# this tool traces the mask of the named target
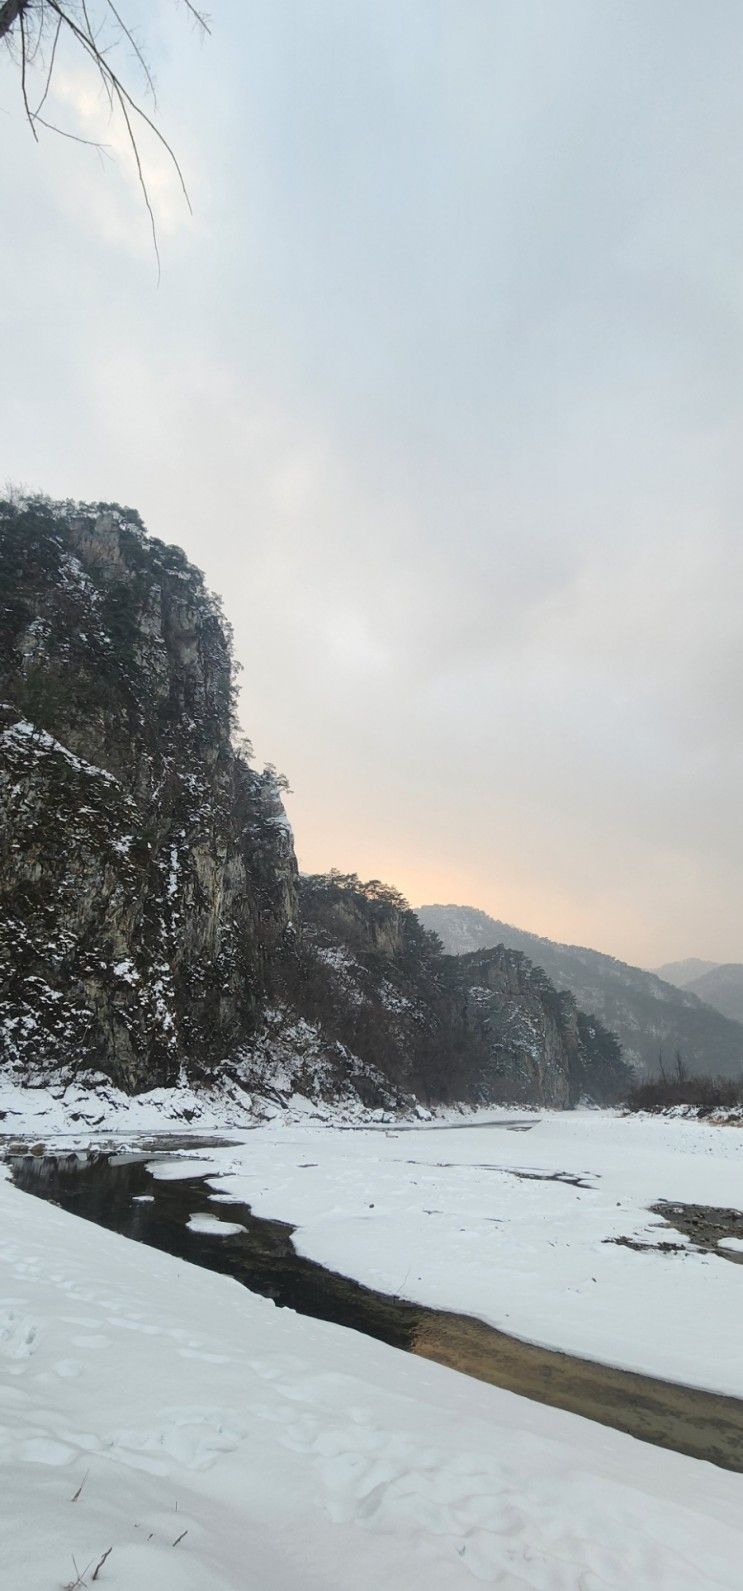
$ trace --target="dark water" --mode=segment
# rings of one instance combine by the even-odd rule
[[[423,1311],[416,1306],[368,1289],[297,1254],[292,1241],[293,1225],[256,1217],[244,1203],[210,1199],[208,1182],[204,1176],[158,1181],[146,1167],[158,1158],[157,1153],[120,1155],[94,1151],[81,1158],[74,1154],[25,1155],[9,1159],[14,1180],[22,1190],[45,1198],[74,1214],[190,1262],[233,1277],[251,1290],[304,1314],[347,1326],[400,1348],[409,1349]],[[206,1213],[244,1226],[246,1232],[225,1237],[197,1233],[187,1226],[189,1215]],[[136,1202],[140,1195],[152,1195],[153,1202]]]
[[[577,1413],[646,1441],[743,1472],[743,1401],[640,1375],[530,1344],[468,1316],[430,1309],[368,1288],[295,1253],[290,1224],[256,1217],[243,1203],[210,1199],[207,1175],[158,1181],[146,1167],[158,1154],[94,1152],[86,1154],[8,1155],[14,1179],[19,1188],[51,1201],[74,1214],[190,1262],[230,1276],[253,1291],[304,1314],[350,1328],[534,1400]],[[190,1214],[205,1213],[242,1225],[246,1231],[223,1238],[194,1232],[186,1225]],[[137,1202],[140,1195],[151,1195],[151,1202]]]

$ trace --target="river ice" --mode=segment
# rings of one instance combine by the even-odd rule
[[[252,1206],[255,1213],[296,1224],[295,1244],[301,1253],[375,1288],[437,1307],[468,1313],[531,1341],[670,1380],[743,1396],[743,1268],[729,1242],[713,1253],[701,1252],[649,1207],[661,1200],[743,1209],[743,1130],[678,1118],[634,1118],[600,1110],[536,1115],[529,1131],[515,1132],[489,1127],[371,1131],[327,1130],[321,1126],[261,1127],[241,1146],[207,1152],[219,1176],[213,1186]],[[615,1241],[624,1237],[648,1246],[639,1251]]]
[[[119,1591],[348,1591],[453,1591],[479,1582],[514,1591],[697,1591],[704,1587],[737,1588],[743,1543],[743,1478],[478,1383],[343,1329],[280,1310],[235,1283],[126,1240],[21,1192],[0,1182],[0,1361],[3,1583],[15,1591],[55,1591],[92,1572],[110,1547],[95,1585]]]

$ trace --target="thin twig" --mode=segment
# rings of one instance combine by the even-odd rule
[[[142,52],[133,34],[124,21],[112,0],[105,0],[108,6],[134,51],[145,78],[151,94],[154,105],[157,99],[154,83],[149,68]]]
[[[135,161],[140,185],[145,203],[150,219],[154,249],[156,257],[158,285],[161,278],[161,265],[155,219],[143,173],[139,151],[122,93],[117,81],[114,79],[114,91],[118,99],[127,129],[131,146]]]
[[[38,118],[40,112],[45,102],[49,92],[55,61],[57,46],[62,25],[62,20],[58,17],[52,48],[50,62],[44,92],[34,115],[34,119]]]
[[[66,24],[85,49],[88,54],[107,75],[110,85],[119,101],[125,100],[131,111],[142,119],[154,134],[169,156],[180,182],[182,190],[190,211],[191,207],[187,189],[181,168],[173,149],[164,135],[147,114],[135,101],[108,62],[101,60],[102,53],[86,34],[63,9],[58,0],[46,0],[55,13],[61,16]]]
[[[34,119],[30,108],[27,91],[26,78],[27,59],[26,54],[26,38],[24,16],[24,11],[20,10],[18,18],[21,44],[21,83],[22,95],[27,118],[36,142],[38,143],[38,134],[34,125]]]
[[[182,0],[185,6],[195,19],[201,28],[210,36],[211,30],[209,26],[206,14],[200,12],[194,4],[189,0]]]
[[[184,175],[175,151],[150,114],[132,95],[109,58],[111,52],[125,38],[133,51],[155,111],[157,99],[153,77],[135,32],[125,20],[116,0],[104,0],[105,10],[102,18],[96,17],[88,0],[70,4],[70,0],[0,0],[0,37],[9,32],[17,22],[20,41],[21,89],[25,113],[35,139],[39,141],[38,126],[43,126],[73,141],[93,147],[101,154],[105,148],[102,143],[65,130],[40,115],[51,92],[62,31],[66,29],[95,66],[107,98],[110,115],[117,109],[121,112],[134,161],[139,185],[150,221],[159,282],[161,267],[155,216],[148,189],[139,143],[142,123],[150,130],[167,156],[175,172],[190,214],[192,208]],[[35,111],[31,109],[28,93],[29,67],[41,51],[47,34],[46,21],[53,34],[48,68],[44,74],[43,91]],[[203,33],[211,34],[208,18],[192,0],[181,1]],[[104,22],[107,12],[115,20],[121,35],[105,43]],[[27,17],[38,20],[37,38],[32,39]]]
[[[81,7],[91,42],[97,47],[97,38],[91,22],[87,7],[86,0],[80,0]]]
[[[61,136],[95,149],[100,153],[106,153],[108,147],[97,140],[91,140],[62,129],[55,124],[40,116],[37,111],[34,115],[34,120],[43,126]]]
[[[90,1567],[89,1563],[82,1572],[79,1569],[75,1557],[71,1555],[76,1575],[76,1579],[66,1585],[65,1591],[77,1591],[77,1588],[86,1586],[87,1582],[84,1578]]]

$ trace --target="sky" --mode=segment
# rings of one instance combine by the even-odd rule
[[[549,937],[584,943],[645,966],[688,955],[743,961],[743,467],[743,7],[735,0],[214,0],[206,39],[174,0],[118,0],[139,31],[158,89],[157,117],[184,167],[192,215],[163,153],[143,134],[142,156],[160,239],[161,279],[127,141],[74,48],[60,49],[45,114],[71,133],[106,142],[105,154],[43,130],[37,146],[22,115],[17,71],[0,46],[0,478],[59,496],[134,505],[154,535],[181,545],[223,597],[241,664],[241,718],[259,761],[273,761],[291,780],[287,801],[303,870],[338,868],[395,883],[414,902],[462,902]],[[138,93],[137,63],[124,47],[118,64]]]

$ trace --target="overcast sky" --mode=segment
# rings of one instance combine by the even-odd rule
[[[0,476],[59,495],[135,505],[154,534],[181,544],[224,598],[243,665],[242,720],[259,756],[287,772],[300,865],[315,871],[334,866],[397,883],[413,901],[469,902],[532,931],[587,944],[649,966],[680,955],[743,960],[743,446],[743,6],[731,0],[211,0],[213,37],[203,42],[172,0],[118,6],[140,17],[159,88],[160,119],[184,165],[195,215],[191,218],[164,163],[145,150],[162,256],[161,284],[121,129],[103,129],[115,160],[46,134],[37,148],[20,114],[16,75],[0,61],[1,367]],[[101,103],[92,80],[69,51],[61,57],[49,114],[84,137],[101,134]]]

